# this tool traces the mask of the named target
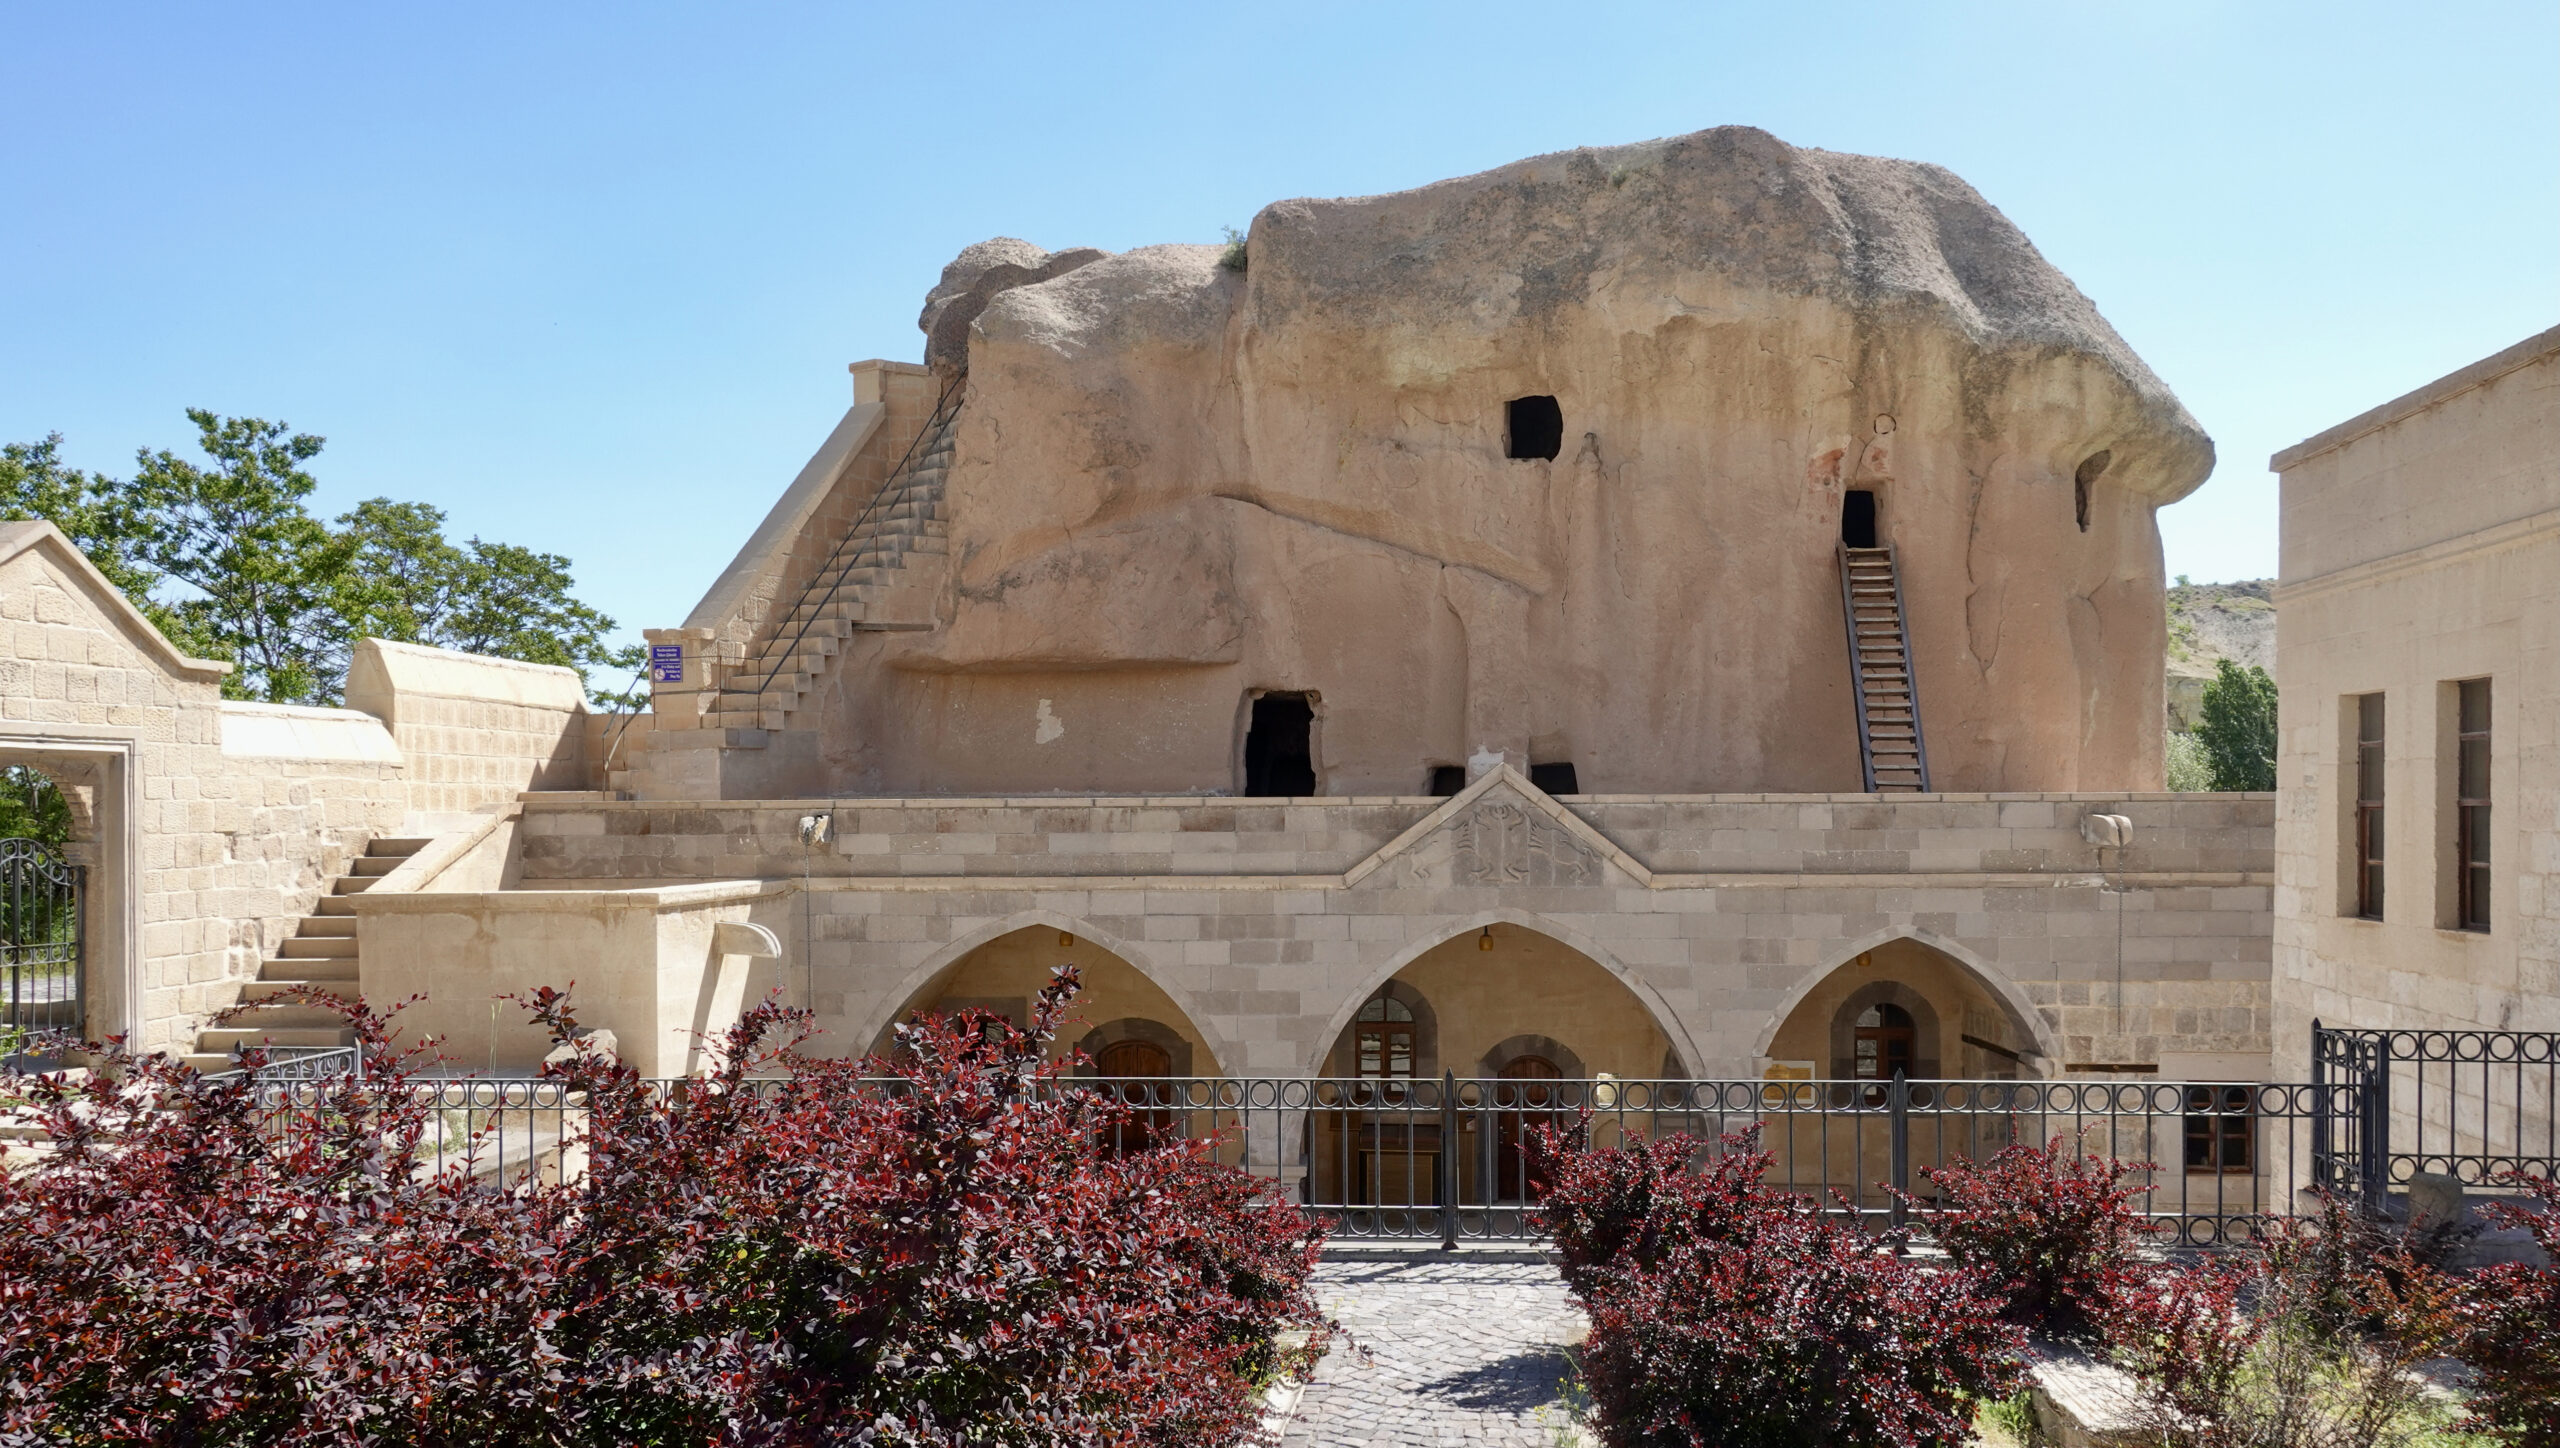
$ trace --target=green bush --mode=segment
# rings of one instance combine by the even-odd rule
[[[2166,789],[2180,792],[2204,792],[2214,789],[2211,765],[2201,741],[2196,735],[2172,732],[2167,735],[2164,750]]]

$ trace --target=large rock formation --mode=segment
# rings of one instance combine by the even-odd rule
[[[830,773],[847,788],[938,791],[1234,789],[1253,690],[1313,693],[1317,782],[1325,793],[1416,793],[1432,769],[1496,753],[1519,763],[1573,762],[1585,792],[1856,790],[1861,782],[1835,550],[1848,491],[1871,491],[1902,568],[1935,787],[1960,791],[2158,787],[2164,588],[2153,514],[2210,472],[2211,442],[2082,294],[1966,183],[1937,166],[1796,149],[1752,128],[1725,128],[1639,145],[1558,153],[1404,194],[1274,203],[1254,219],[1241,271],[1215,245],[1051,254],[1013,240],[973,247],[946,274],[924,316],[935,364],[968,372],[947,496],[952,555],[933,631],[864,637],[822,698]],[[1506,457],[1507,402],[1553,397],[1563,425],[1553,457]]]

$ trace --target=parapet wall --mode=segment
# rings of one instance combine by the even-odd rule
[[[528,802],[521,862],[528,889],[799,876],[1323,876],[1349,871],[1447,802],[1433,797],[1261,800],[1144,797],[725,802]],[[2032,794],[1889,797],[1854,795],[1599,796],[1560,804],[1655,874],[1772,875],[2147,873],[2260,874],[2272,868],[2273,799],[2260,795]],[[2080,818],[2091,813],[2123,814],[2134,822],[2131,845],[2102,852],[2080,835]],[[816,811],[833,815],[833,840],[818,850],[800,845],[800,819]]]
[[[451,819],[492,804],[506,803],[525,790],[583,790],[591,787],[584,685],[574,670],[365,638],[355,646],[345,690],[348,705],[383,720],[405,759],[410,811],[423,820]]]

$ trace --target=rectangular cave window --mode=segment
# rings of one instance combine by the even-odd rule
[[[1429,793],[1436,797],[1451,797],[1461,792],[1465,784],[1465,767],[1458,765],[1436,765],[1429,768]]]
[[[1575,764],[1570,762],[1544,763],[1532,763],[1529,769],[1529,779],[1532,784],[1549,795],[1573,795],[1579,793]]]
[[[1253,699],[1244,752],[1245,794],[1250,797],[1306,797],[1316,792],[1311,743],[1313,713],[1311,696],[1303,693],[1267,693]]]
[[[1559,403],[1554,396],[1530,396],[1511,400],[1507,405],[1506,432],[1506,456],[1513,460],[1536,459],[1552,460],[1559,455],[1563,433],[1563,425]]]
[[[1878,547],[1878,514],[1876,493],[1867,489],[1853,489],[1845,493],[1841,517],[1840,536],[1842,544],[1853,549],[1872,549]]]

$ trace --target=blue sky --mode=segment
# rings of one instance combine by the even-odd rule
[[[456,529],[570,554],[586,596],[631,629],[678,622],[845,405],[851,359],[920,356],[919,300],[957,248],[1000,233],[1055,247],[1214,239],[1276,198],[1390,191],[1544,152],[1747,122],[1797,144],[1923,159],[1963,174],[2073,277],[2215,435],[2223,466],[2199,494],[2161,515],[2170,570],[2212,580],[2267,574],[2276,564],[2271,451],[2560,320],[2560,5],[2200,3],[1170,6],[10,4],[0,5],[0,177],[14,215],[0,231],[0,440],[62,433],[75,463],[124,471],[136,446],[185,442],[184,406],[279,418],[324,435],[322,507],[382,494],[444,506]]]

